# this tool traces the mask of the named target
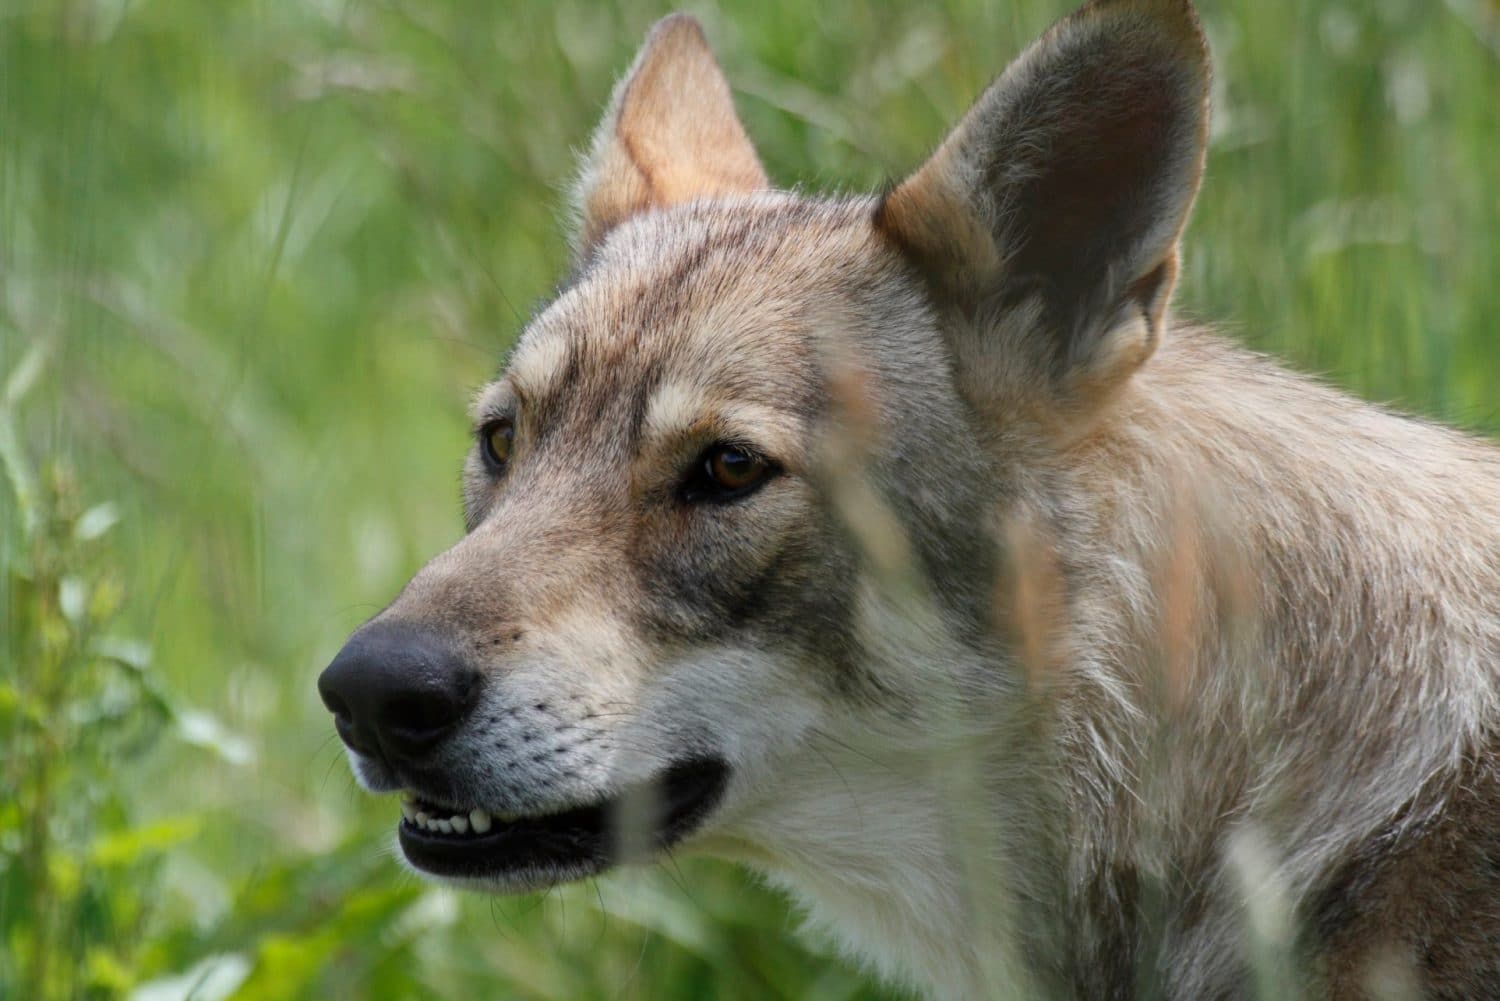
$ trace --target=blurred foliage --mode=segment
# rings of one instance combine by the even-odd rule
[[[150,653],[141,643],[109,633],[125,596],[121,578],[101,553],[102,540],[118,518],[112,503],[84,507],[75,476],[62,459],[35,470],[16,433],[15,411],[40,373],[44,352],[35,347],[6,381],[0,400],[0,471],[8,488],[5,577],[0,593],[5,608],[4,663],[14,666],[0,680],[0,855],[0,984],[15,983],[18,996],[44,1001],[77,996],[106,996],[125,982],[150,914],[150,900],[131,891],[151,885],[152,869],[163,851],[195,833],[195,818],[185,817],[129,827],[127,789],[99,777],[140,755],[155,739],[171,711],[146,671]]]
[[[881,996],[793,927],[784,901],[726,865],[687,860],[519,901],[460,898],[423,887],[390,858],[393,806],[356,794],[311,683],[347,633],[460,530],[455,473],[465,445],[464,396],[486,377],[564,262],[564,187],[614,78],[664,4],[635,0],[604,8],[577,0],[0,0],[0,379],[9,379],[2,435],[9,487],[0,492],[0,652],[0,996],[178,998],[848,998]],[[1188,242],[1180,308],[1363,394],[1480,429],[1499,429],[1500,205],[1500,7],[1492,0],[1267,0],[1247,6],[1201,0],[1217,58],[1216,123],[1206,188]],[[1068,0],[952,0],[907,4],[737,2],[690,6],[708,25],[773,177],[811,190],[870,188],[912,167],[1008,57],[1070,6]]]

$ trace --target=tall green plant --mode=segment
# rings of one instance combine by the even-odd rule
[[[0,563],[5,628],[0,638],[4,669],[0,676],[0,996],[33,999],[115,996],[129,984],[129,956],[142,942],[159,848],[189,832],[190,824],[172,823],[132,829],[119,768],[154,743],[172,714],[171,705],[151,679],[146,646],[110,632],[127,595],[118,570],[112,566],[106,536],[119,517],[112,502],[88,504],[78,476],[60,456],[35,464],[19,430],[20,403],[44,367],[44,350],[34,347],[8,379],[0,403],[0,461],[6,482]]]

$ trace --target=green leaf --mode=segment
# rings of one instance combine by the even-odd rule
[[[192,814],[158,821],[142,826],[105,834],[96,839],[88,851],[89,862],[104,868],[128,866],[146,857],[161,854],[171,848],[196,838],[203,828],[202,819]]]
[[[103,948],[96,947],[88,950],[85,962],[86,977],[89,985],[94,988],[106,991],[116,997],[130,987],[134,980],[130,968],[119,956]]]

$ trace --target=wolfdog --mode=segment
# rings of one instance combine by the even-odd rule
[[[787,888],[853,957],[929,997],[1230,998],[1276,982],[1311,996],[1500,997],[1500,784],[1494,751],[1500,711],[1500,449],[1360,402],[1169,316],[1181,236],[1204,169],[1210,72],[1206,43],[1189,0],[1095,0],[1058,24],[999,76],[916,174],[879,196],[815,198],[773,190],[734,110],[730,91],[695,21],[679,14],[657,24],[615,94],[580,171],[572,273],[521,335],[499,378],[478,392],[464,477],[467,532],[352,637],[318,682],[362,786],[405,793],[397,833],[402,857],[420,873],[480,891],[527,892],[681,849],[741,860]]]

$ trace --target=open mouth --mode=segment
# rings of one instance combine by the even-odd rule
[[[596,803],[548,815],[509,817],[477,807],[466,811],[433,805],[413,796],[402,803],[403,817],[398,826],[399,843],[408,860],[419,869],[438,876],[497,880],[519,890],[592,875],[620,862],[644,859],[689,835],[716,805],[727,783],[729,766],[719,759],[704,759],[673,765],[655,778]]]

